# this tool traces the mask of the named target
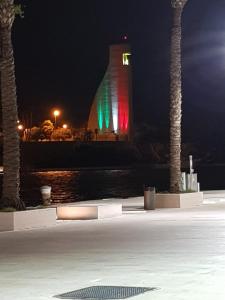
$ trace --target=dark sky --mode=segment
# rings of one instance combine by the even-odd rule
[[[25,18],[16,20],[13,35],[15,50],[18,97],[20,115],[28,116],[32,111],[34,124],[51,117],[50,111],[54,106],[63,109],[63,118],[75,125],[83,125],[87,120],[92,100],[106,68],[108,57],[108,46],[113,43],[120,42],[122,36],[127,33],[133,52],[134,117],[136,123],[147,122],[154,126],[165,126],[168,121],[169,87],[169,56],[171,21],[170,0],[31,0],[23,0]],[[195,126],[205,128],[209,123],[216,122],[215,126],[223,127],[223,116],[225,109],[225,0],[189,0],[183,16],[183,100],[184,130],[189,134],[193,134]],[[189,125],[192,131],[187,131]]]

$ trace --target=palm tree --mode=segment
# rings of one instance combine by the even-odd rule
[[[170,77],[170,192],[176,193],[180,191],[181,169],[181,109],[182,97],[181,74],[181,47],[182,29],[182,25],[181,21],[184,7],[188,0],[172,0],[171,2],[173,10],[173,23],[171,41],[171,54]]]
[[[1,207],[13,207],[19,210],[26,208],[23,202],[20,198],[20,151],[19,138],[17,130],[17,123],[18,119],[15,74],[14,58],[13,53],[13,49],[11,37],[12,27],[17,10],[14,4],[14,0],[0,0],[0,33],[1,38],[0,42],[1,48],[0,66],[1,76],[1,94],[2,116],[3,138],[3,165],[4,169],[3,182]]]

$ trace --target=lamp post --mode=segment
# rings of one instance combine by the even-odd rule
[[[24,126],[21,124],[20,123],[17,127],[19,133],[20,139],[24,140],[24,133],[25,135]]]
[[[54,123],[56,129],[57,125],[57,118],[60,114],[60,111],[58,110],[54,110],[53,115],[54,113],[55,121],[55,125]]]

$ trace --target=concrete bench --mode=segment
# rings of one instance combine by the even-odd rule
[[[56,225],[56,209],[54,208],[44,208],[42,209],[37,209],[21,211],[9,212],[0,212],[0,232],[3,231],[15,231],[20,230],[40,228],[44,227],[48,227]]]
[[[158,208],[190,208],[198,206],[202,204],[203,202],[203,192],[193,192],[191,193],[183,193],[177,194],[169,193],[159,194],[161,193],[156,194],[156,202],[155,207]]]
[[[102,205],[88,205],[78,206],[68,205],[58,206],[56,211],[58,220],[82,220],[99,219],[110,218],[120,216],[122,215],[122,204],[104,204]]]

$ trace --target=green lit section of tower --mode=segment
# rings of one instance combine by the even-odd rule
[[[97,110],[97,121],[98,125],[96,128],[102,132],[103,131],[109,129],[110,123],[110,116],[111,114],[109,94],[109,81],[106,79],[105,79],[100,86],[96,96]]]
[[[98,107],[97,111],[98,115],[98,127],[101,131],[103,128],[103,112],[102,105],[101,101],[98,101]]]

